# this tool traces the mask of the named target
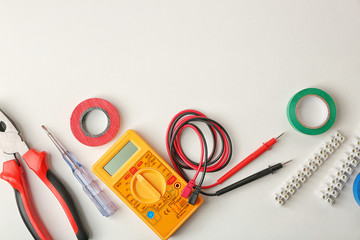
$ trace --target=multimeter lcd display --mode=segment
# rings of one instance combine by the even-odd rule
[[[121,149],[120,149],[118,153],[104,166],[104,170],[110,174],[111,176],[115,174],[120,167],[139,149],[130,141]]]

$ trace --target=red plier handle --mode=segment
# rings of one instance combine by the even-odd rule
[[[23,155],[23,158],[27,164],[46,185],[52,192],[56,197],[60,203],[65,212],[70,223],[76,235],[79,240],[86,240],[89,238],[84,226],[78,210],[70,194],[62,183],[52,172],[49,168],[47,164],[46,157],[46,152],[39,152],[33,149],[31,149]]]
[[[32,235],[34,239],[39,240],[50,240],[52,239],[50,235],[44,226],[40,218],[39,217],[30,197],[29,189],[24,170],[21,164],[14,159],[3,163],[3,170],[0,177],[6,181],[14,188],[17,205],[22,218],[26,226]]]

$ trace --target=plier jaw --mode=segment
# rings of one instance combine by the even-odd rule
[[[28,153],[29,148],[27,144],[23,139],[20,132],[16,127],[12,120],[8,117],[6,116],[4,112],[0,109],[0,148],[2,152],[3,158],[4,161],[11,160],[15,158],[16,153],[20,154],[22,157],[27,151]]]

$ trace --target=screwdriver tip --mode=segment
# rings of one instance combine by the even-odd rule
[[[292,159],[283,163],[282,164],[283,166],[293,161]]]
[[[279,139],[283,136],[285,132],[282,133],[277,137],[275,139],[277,142],[278,140]]]
[[[48,134],[49,134],[49,132],[45,126],[43,125],[41,126],[44,131]]]

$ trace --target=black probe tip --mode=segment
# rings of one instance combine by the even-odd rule
[[[283,166],[293,161],[292,159],[283,163],[281,163]]]

